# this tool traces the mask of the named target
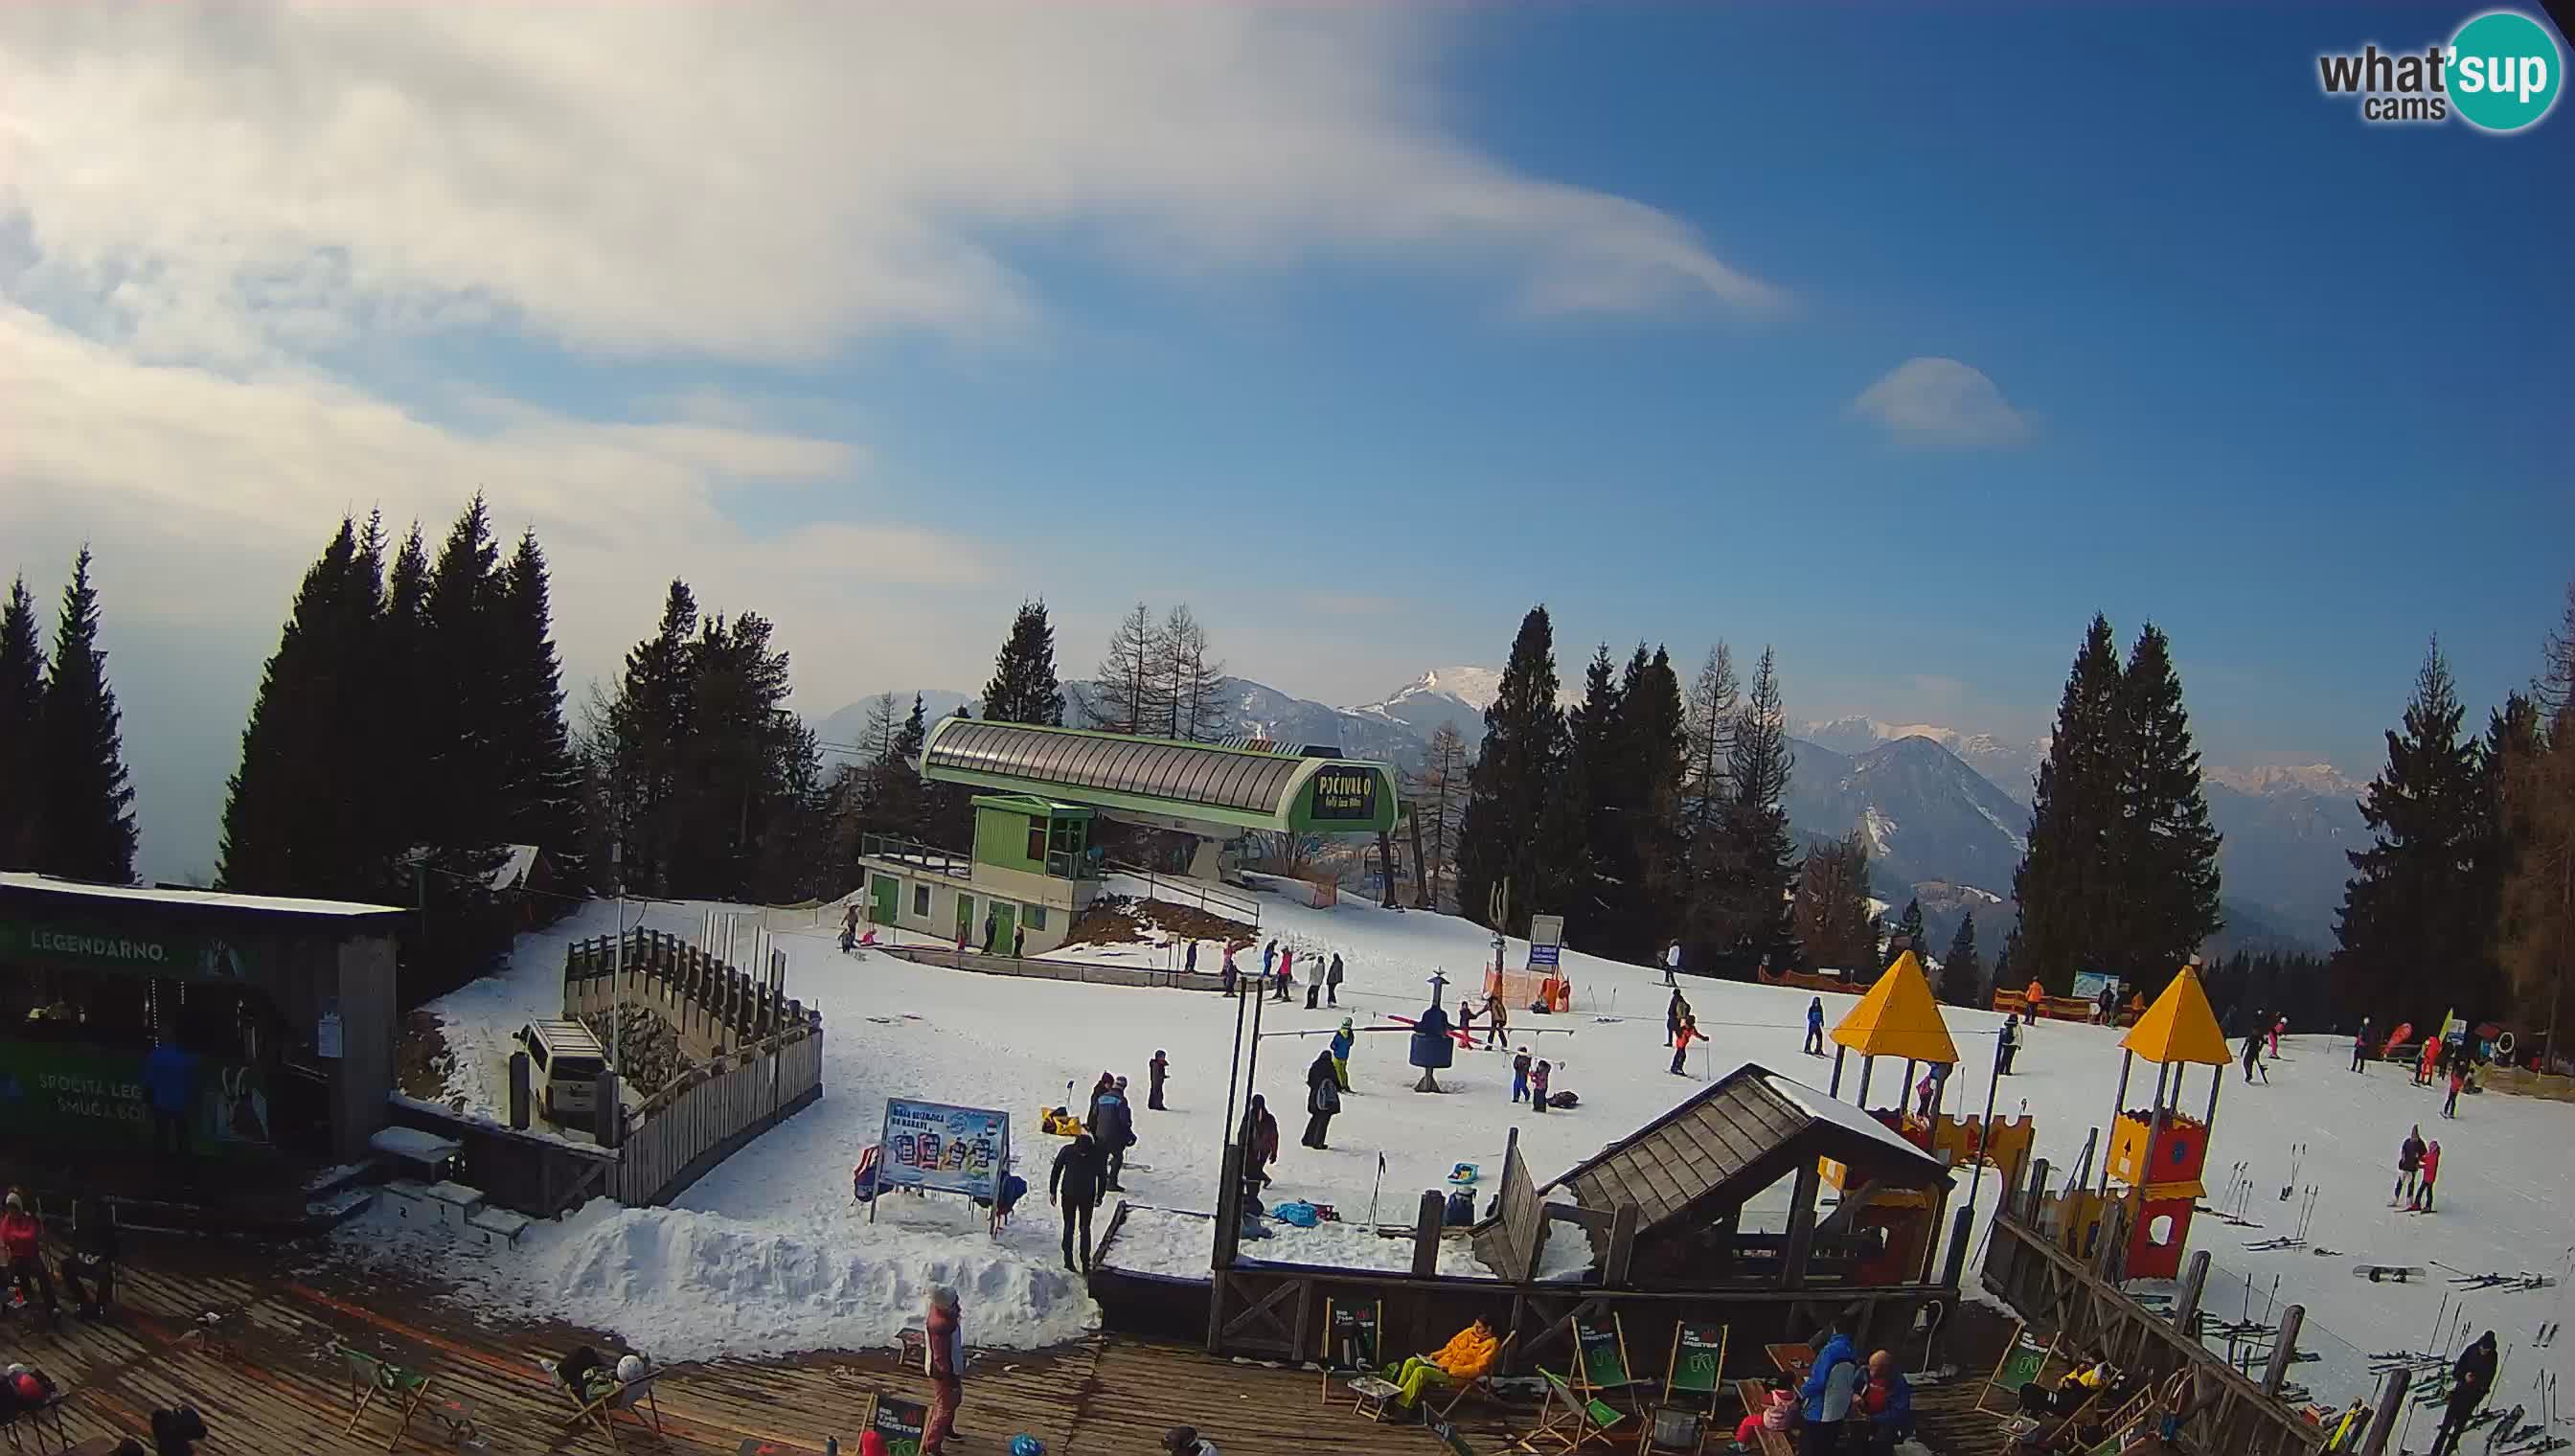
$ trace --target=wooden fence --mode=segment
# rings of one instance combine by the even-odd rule
[[[880,944],[868,947],[869,954],[881,952],[922,964],[955,968],[979,973],[1102,984],[1215,991],[1223,989],[1220,973],[981,953],[973,950],[960,951],[952,946]]]
[[[630,1206],[665,1204],[750,1140],[821,1097],[824,1038],[818,1017],[812,1024],[795,1027],[723,1057],[710,1066],[684,1074],[636,1109],[620,1149],[611,1192]]]
[[[601,936],[568,945],[564,977],[566,1016],[600,1013],[620,1004],[637,1003],[658,1006],[679,1030],[683,1043],[699,1056],[773,1037],[794,1027],[820,1024],[819,1013],[784,995],[784,955],[775,951],[764,974],[755,977],[673,935],[639,928],[627,933],[621,956],[615,937]]]
[[[2324,1432],[2276,1395],[2292,1362],[2303,1310],[2289,1305],[2277,1332],[2271,1364],[2259,1381],[2240,1372],[2195,1337],[2208,1266],[2207,1252],[2193,1253],[2180,1298],[2171,1311],[2154,1311],[2127,1296],[2086,1261],[2058,1246],[2037,1220],[2045,1192],[2046,1163],[2035,1160],[2029,1192],[2011,1191],[1993,1220],[1980,1277],[1985,1289],[2004,1301],[2042,1338],[2054,1338],[2063,1349],[2098,1352],[2124,1371],[2161,1383],[2185,1368],[2192,1370],[2195,1405],[2178,1446],[2188,1456],[2312,1456],[2323,1447]],[[2382,1450],[2386,1433],[2373,1430],[2367,1453]],[[2115,1226],[2102,1237],[2118,1237]]]

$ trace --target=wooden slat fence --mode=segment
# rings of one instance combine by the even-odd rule
[[[564,986],[567,1017],[594,1013],[624,1002],[660,1006],[691,1047],[715,1050],[770,1038],[799,1025],[820,1025],[820,1013],[784,995],[784,952],[774,952],[763,974],[754,976],[674,935],[640,928],[628,932],[621,957],[615,937],[604,935],[568,945]]]
[[[824,1034],[818,1020],[809,1027],[796,1028],[733,1053],[704,1070],[686,1073],[636,1110],[621,1149],[611,1192],[630,1207],[666,1203],[757,1135],[821,1097]]]

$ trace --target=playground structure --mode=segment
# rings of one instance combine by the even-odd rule
[[[2206,1191],[2202,1180],[2220,1087],[2233,1060],[2193,965],[2184,966],[2121,1042],[2123,1055],[2116,1102],[2123,1104],[2137,1058],[2156,1063],[2159,1074],[2145,1108],[2116,1107],[2097,1188],[2071,1187],[2060,1201],[2062,1225],[2077,1256],[2106,1257],[2105,1238],[2115,1244],[2118,1277],[2167,1279],[2179,1277],[2193,1214]],[[2205,1113],[2196,1119],[2181,1110],[2180,1099],[2187,1065],[2209,1066],[2211,1077]]]

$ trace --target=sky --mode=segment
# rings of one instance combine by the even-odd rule
[[[505,532],[534,527],[554,562],[558,634],[576,703],[648,629],[674,575],[712,609],[772,617],[814,717],[883,687],[978,687],[1019,600],[1050,602],[1068,677],[1087,670],[1126,606],[1188,601],[1234,672],[1325,702],[1373,700],[1437,664],[1498,664],[1527,606],[1549,605],[1569,678],[1589,642],[1776,647],[1793,719],[1859,714],[2018,735],[2042,733],[2089,615],[2168,631],[2211,763],[2330,761],[2366,777],[2435,632],[2473,705],[2527,682],[2575,573],[2574,373],[2575,115],[2514,134],[2370,125],[2315,84],[2318,52],[2443,40],[2473,8],[1100,5],[1037,6],[18,6],[0,10],[0,562],[49,600],[90,543],[152,877],[210,870],[224,774],[297,578],[347,511],[441,526],[481,490]]]

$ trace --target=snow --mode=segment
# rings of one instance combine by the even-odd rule
[[[1831,1122],[1871,1138],[1903,1153],[1919,1157],[1922,1151],[1852,1103],[1835,1099],[1824,1092],[1782,1075],[1770,1073],[1764,1079],[1770,1088],[1816,1119]]]
[[[972,974],[883,955],[842,956],[829,914],[816,929],[779,928],[791,993],[822,1009],[826,1026],[825,1097],[714,1168],[672,1207],[626,1211],[604,1203],[530,1230],[519,1249],[497,1256],[454,1254],[496,1299],[626,1334],[674,1357],[876,1345],[915,1317],[922,1289],[942,1279],[963,1289],[972,1343],[1023,1348],[1054,1344],[1098,1319],[1078,1281],[1064,1272],[1046,1174],[1058,1142],[1035,1130],[1039,1107],[1074,1102],[1105,1067],[1134,1078],[1140,1143],[1124,1179],[1130,1200],[1174,1213],[1132,1213],[1117,1267],[1203,1274],[1207,1225],[1178,1214],[1213,1210],[1236,1002],[1204,992]],[[1460,1161],[1479,1164],[1478,1212],[1498,1179],[1510,1129],[1542,1185],[1748,1060],[1819,1085],[1829,1064],[1798,1059],[1807,990],[1681,977],[1707,1044],[1691,1047],[1686,1077],[1667,1072],[1660,971],[1564,953],[1576,998],[1571,1015],[1514,1014],[1510,1040],[1558,1064],[1554,1086],[1580,1093],[1579,1108],[1539,1117],[1508,1101],[1508,1053],[1459,1050],[1437,1096],[1414,1093],[1401,1029],[1362,1033],[1350,1066],[1354,1085],[1321,1153],[1300,1148],[1305,1067],[1345,1013],[1363,1028],[1420,1010],[1432,970],[1445,970],[1452,1010],[1490,954],[1490,934],[1460,919],[1348,900],[1320,911],[1264,895],[1261,934],[1346,959],[1340,1007],[1267,1004],[1258,1084],[1283,1126],[1273,1197],[1322,1202],[1361,1222],[1384,1154],[1379,1220],[1396,1223]],[[2448,1286],[2372,1284],[2348,1272],[2359,1261],[2560,1275],[2575,1237],[2568,1104],[2493,1094],[2464,1098],[2458,1121],[2438,1119],[2439,1097],[2390,1065],[2351,1074],[2347,1040],[2292,1035],[2262,1085],[2228,1069],[2206,1176],[2213,1205],[2240,1162],[2256,1187],[2250,1230],[2200,1215],[2190,1237],[2217,1262],[2207,1306],[2230,1318],[2292,1300],[2306,1305],[2310,1344],[2336,1352],[2293,1376],[2325,1398],[2367,1395],[2364,1352],[2435,1345],[2432,1315]],[[1028,1197],[997,1244],[962,1200],[892,1197],[874,1225],[850,1196],[849,1171],[895,1094],[1010,1110]],[[2030,1030],[1996,1110],[2036,1116],[2036,1152],[2064,1170],[2110,1113],[2120,1065],[2114,1029],[2047,1021]],[[456,1091],[491,1116],[500,1062],[478,1063],[524,1020],[559,1014],[563,941],[609,931],[614,910],[601,904],[521,943],[510,970],[434,1003],[460,1052]],[[2575,1343],[2531,1352],[2537,1325],[2562,1313],[2564,1288],[2466,1293],[2471,1324],[2513,1345],[2500,1395],[2518,1401],[2535,1370],[2575,1375]],[[1344,1225],[1266,1240],[1258,1257],[1399,1268],[1409,1246]],[[2440,1212],[2419,1218],[2386,1207],[2396,1145],[2415,1122],[2445,1144]],[[1943,1009],[1966,1061],[1948,1081],[1953,1108],[1983,1109],[1998,1015]],[[2299,1202],[2277,1200],[2302,1143],[2295,1184],[2320,1189],[2309,1240],[2338,1254],[2246,1252],[2244,1242],[2293,1229]],[[1173,1064],[1168,1111],[1145,1110],[1146,1062],[1163,1048]],[[1551,1273],[1587,1258],[1584,1241],[1563,1227],[1547,1243]],[[646,909],[646,925],[692,934],[703,906]],[[2206,1103],[2209,1069],[2190,1068],[2181,1104],[2195,1115]],[[370,1227],[343,1235],[354,1247],[377,1248],[390,1236]],[[1989,1211],[2002,1179],[1986,1169],[1975,1197]],[[1882,1066],[1872,1081],[1881,1105],[1902,1093]],[[1825,991],[1828,1024],[1855,998]],[[2129,1100],[2142,1103],[2153,1069],[2140,1067]],[[1784,1204],[1777,1192],[1755,1200],[1764,1218]]]
[[[1865,808],[1863,826],[1870,843],[1872,853],[1882,857],[1887,854],[1889,841],[1892,835],[1900,826],[1897,821],[1873,804]]]
[[[196,908],[240,909],[318,916],[369,916],[408,913],[402,907],[339,900],[248,895],[189,888],[163,888],[134,885],[114,885],[64,879],[32,872],[0,872],[0,887]]]
[[[2014,849],[2026,852],[2027,842],[2023,832],[2004,820],[1985,805],[1971,800],[1978,813],[2003,834]]]

